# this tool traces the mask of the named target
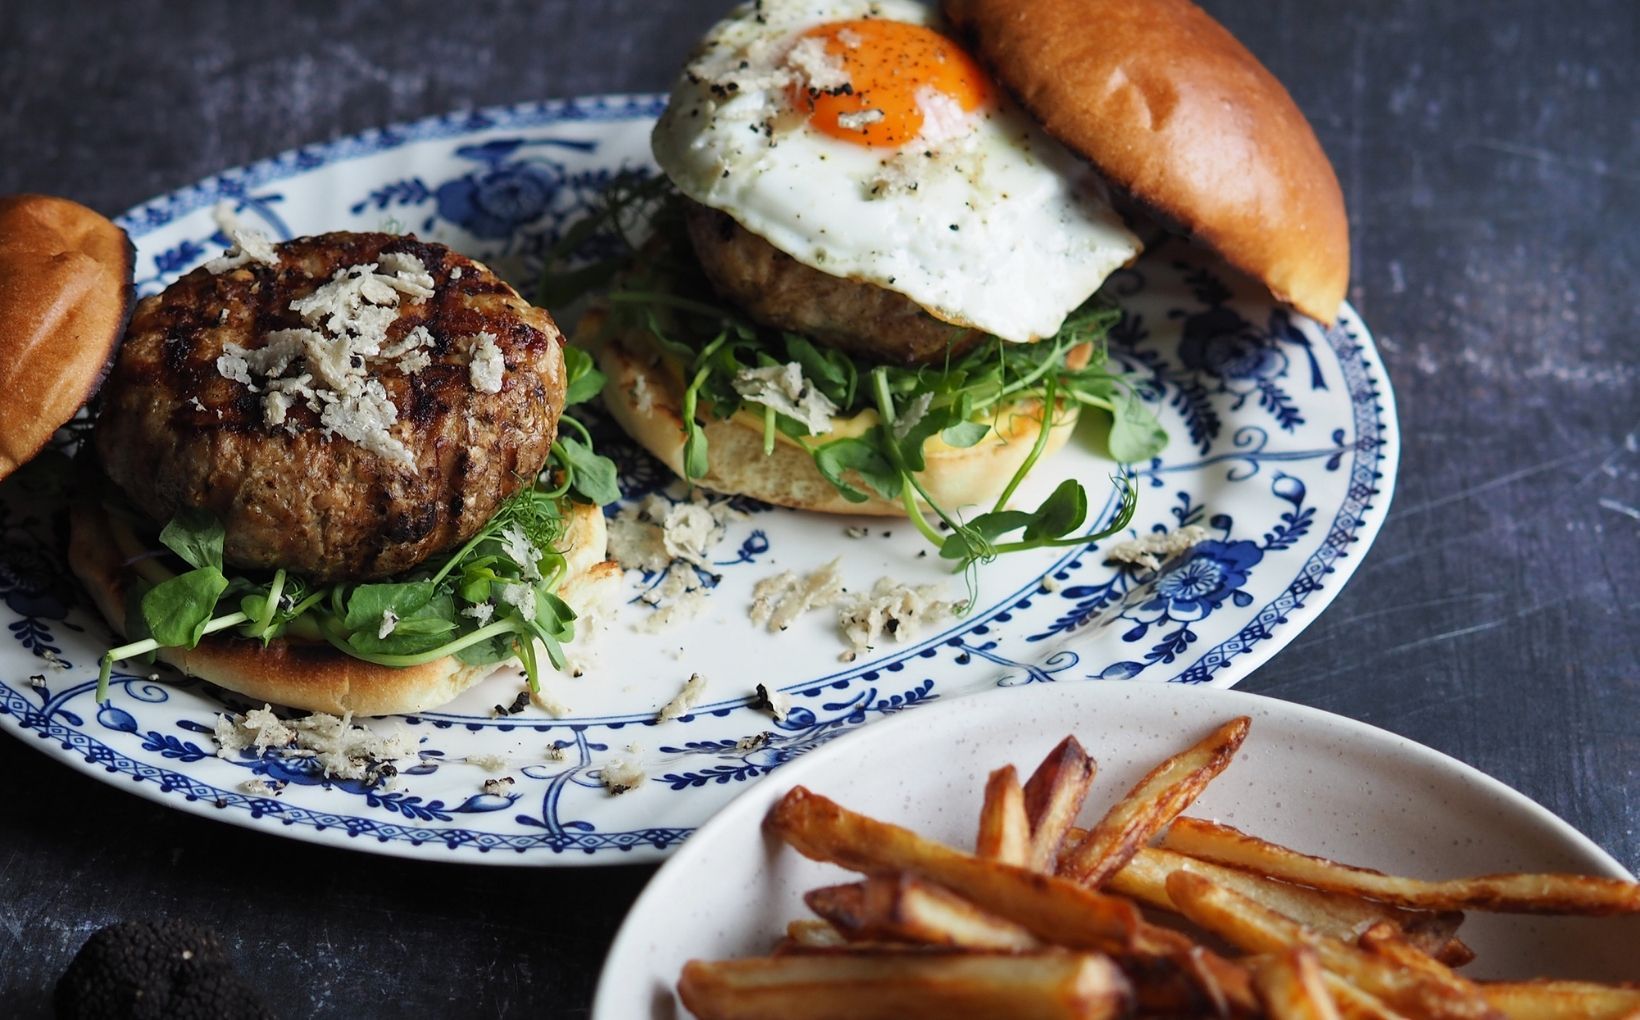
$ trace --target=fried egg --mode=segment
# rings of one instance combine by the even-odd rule
[[[1132,260],[1142,246],[1113,209],[1097,175],[1009,100],[975,60],[941,30],[934,11],[910,0],[766,0],[742,6],[713,28],[679,80],[651,141],[658,164],[684,195],[719,210],[804,264],[832,275],[857,279],[903,294],[939,319],[1022,343],[1052,335],[1113,271]]]

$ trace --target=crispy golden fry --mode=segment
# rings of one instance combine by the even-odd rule
[[[792,956],[823,956],[856,958],[862,955],[916,957],[948,956],[963,952],[983,952],[979,950],[953,949],[953,947],[881,941],[863,941],[847,942],[837,945],[800,945],[787,938],[779,941],[770,955],[775,957]]]
[[[745,959],[716,963],[692,961],[685,965],[678,989],[684,1004],[702,1020],[878,1020],[929,1018],[933,1020],[1096,1020],[1124,1016],[1131,1000],[1131,987],[1115,965],[1102,956],[1054,951],[1023,954],[844,954]]]
[[[1313,951],[1301,946],[1263,958],[1255,968],[1254,982],[1270,1020],[1342,1020],[1324,983],[1323,974]]]
[[[1404,940],[1399,929],[1391,922],[1381,922],[1374,925],[1361,935],[1358,944],[1370,953],[1410,972],[1421,974],[1447,988],[1453,996],[1469,1000],[1484,1000],[1484,996],[1478,986],[1414,947]]]
[[[1252,1016],[1261,1012],[1250,975],[1243,966],[1199,945],[1180,932],[1143,922],[1135,938],[1135,953],[1119,962],[1134,984],[1139,1013],[1146,1016]]]
[[[1411,911],[1346,894],[1320,891],[1273,880],[1258,874],[1204,861],[1168,850],[1143,847],[1106,885],[1108,891],[1117,892],[1154,907],[1170,911],[1175,908],[1165,889],[1168,874],[1182,870],[1201,875],[1323,935],[1352,942],[1375,923],[1392,922],[1417,949],[1434,955],[1447,950],[1464,915],[1457,912],[1434,914]]]
[[[1038,871],[1053,871],[1066,834],[1080,811],[1093,782],[1097,766],[1074,736],[1068,736],[1052,750],[1027,780],[1023,788],[1024,803],[1031,834],[1029,866]]]
[[[792,789],[771,809],[764,828],[810,858],[869,874],[911,872],[944,886],[999,917],[1017,923],[1047,943],[1074,949],[1128,952],[1140,917],[1131,902],[1097,892],[1069,881],[995,861],[985,860],[926,839],[908,830],[862,816],[800,786]]]
[[[1030,857],[1030,834],[1023,792],[1015,768],[1011,764],[991,773],[985,790],[975,851],[977,856],[1020,866],[1028,866]]]
[[[1322,965],[1398,1010],[1431,1020],[1494,1020],[1498,1015],[1482,997],[1467,997],[1451,984],[1437,980],[1424,973],[1404,969],[1358,947],[1313,932],[1250,899],[1188,872],[1176,872],[1167,879],[1167,892],[1180,911],[1198,925],[1243,950],[1260,954],[1306,945],[1315,951]]]
[[[1435,959],[1450,967],[1456,968],[1465,966],[1476,959],[1476,954],[1473,949],[1460,939],[1454,936],[1432,953]]]
[[[1541,981],[1485,983],[1480,984],[1482,993],[1490,1003],[1511,1020],[1626,1020],[1640,1015],[1640,985],[1610,986],[1576,981],[1540,980]]]
[[[1060,857],[1058,874],[1098,888],[1126,864],[1132,855],[1177,817],[1228,764],[1248,733],[1250,718],[1239,717],[1223,725],[1194,746],[1158,765],[1118,802],[1082,840]]]
[[[1393,1010],[1381,1000],[1358,988],[1334,974],[1323,971],[1323,979],[1342,1020],[1408,1020],[1406,1015]]]
[[[1231,827],[1193,818],[1178,818],[1162,841],[1161,846],[1192,856],[1258,872],[1269,877],[1319,889],[1349,893],[1409,908],[1441,910],[1473,909],[1504,912],[1602,915],[1640,912],[1640,884],[1616,879],[1550,874],[1507,874],[1438,881],[1403,878],[1312,856],[1245,834]]]
[[[786,938],[792,947],[812,948],[845,946],[848,940],[828,921],[817,919],[798,919],[788,923]]]
[[[842,936],[846,942],[856,940],[850,936],[858,935],[859,939],[864,940],[870,938],[859,931],[865,924],[865,884],[860,882],[814,888],[804,894],[804,903],[820,918]]]
[[[989,913],[950,891],[914,876],[903,874],[873,876],[862,882],[816,889],[805,894],[805,903],[850,940],[900,942],[991,950],[1021,950],[1041,947],[1041,942],[1020,926]]]

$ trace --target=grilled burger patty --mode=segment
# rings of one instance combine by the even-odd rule
[[[715,289],[757,322],[803,334],[819,342],[870,361],[910,365],[942,360],[949,351],[962,352],[982,338],[979,332],[939,320],[903,295],[860,280],[834,276],[802,264],[722,212],[684,198],[685,218],[692,246]]]
[[[225,523],[225,561],[244,568],[284,568],[318,581],[375,579],[398,573],[472,536],[501,503],[540,472],[550,451],[566,390],[561,336],[549,314],[530,305],[486,267],[436,244],[380,233],[334,233],[277,244],[271,259],[193,272],[138,305],[105,392],[93,442],[105,472],[141,511],[161,524],[183,508],[207,509]],[[280,346],[296,350],[285,365],[255,362]],[[358,283],[375,263],[385,276]],[[347,386],[366,395],[348,403]]]

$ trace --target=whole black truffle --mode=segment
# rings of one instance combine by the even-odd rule
[[[272,1020],[272,1015],[236,973],[213,932],[178,920],[120,922],[95,932],[80,950],[55,988],[55,1011],[59,1020],[188,1020],[225,1017]]]

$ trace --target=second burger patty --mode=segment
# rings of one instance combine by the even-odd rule
[[[905,296],[861,280],[831,275],[803,264],[738,223],[727,214],[682,197],[689,236],[703,270],[719,292],[757,322],[807,335],[816,341],[873,362],[909,365],[943,360],[949,351],[960,353],[984,337],[977,331],[939,320]]]
[[[224,521],[226,562],[243,568],[284,568],[317,581],[377,579],[398,573],[473,535],[509,495],[539,474],[549,454],[566,391],[561,335],[548,314],[531,306],[488,269],[439,245],[380,233],[334,233],[286,242],[237,266],[200,268],[138,305],[104,394],[93,442],[106,473],[142,511],[161,525],[183,508],[205,509]]]

